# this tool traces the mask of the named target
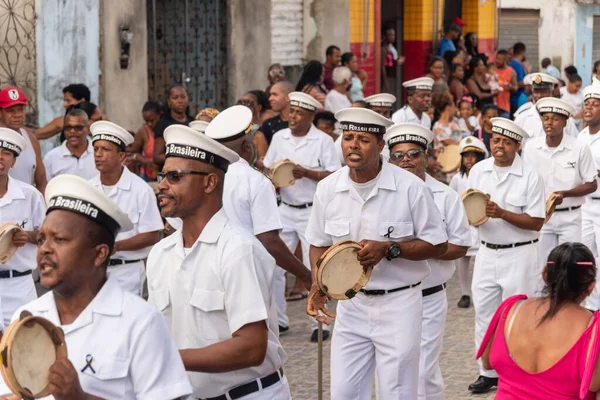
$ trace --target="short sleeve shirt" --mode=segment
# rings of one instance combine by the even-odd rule
[[[268,144],[270,145],[274,134],[281,130],[288,128],[288,122],[281,119],[280,114],[264,121],[260,129],[263,133],[266,139]]]
[[[68,148],[66,141],[60,146],[53,149],[42,159],[46,169],[46,174],[48,181],[54,177],[63,174],[71,174],[79,176],[87,180],[91,179],[98,174],[95,164],[92,142],[88,139],[88,146],[84,153],[79,157],[74,156]]]

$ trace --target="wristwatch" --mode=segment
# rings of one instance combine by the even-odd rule
[[[401,249],[399,244],[395,242],[389,242],[391,243],[388,249],[387,255],[386,258],[389,262],[390,261],[397,258],[401,256]]]

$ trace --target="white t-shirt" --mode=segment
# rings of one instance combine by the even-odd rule
[[[575,93],[569,93],[566,87],[562,87],[560,90],[561,99],[573,106],[575,109],[575,113],[576,115],[582,112],[583,108],[584,99],[583,94],[581,90],[579,90]],[[573,119],[578,129],[583,129],[583,122],[582,118]]]
[[[325,109],[335,114],[338,111],[342,109],[349,108],[353,105],[352,104],[346,95],[342,94],[335,90],[330,90],[327,95],[325,102]]]

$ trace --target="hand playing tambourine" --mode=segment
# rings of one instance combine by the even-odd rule
[[[327,309],[326,304],[328,298],[324,292],[319,288],[318,284],[314,283],[312,286],[309,294],[307,300],[306,311],[309,316],[316,318],[317,321],[325,324],[330,326],[330,322],[327,318],[335,319],[336,315],[331,312]]]

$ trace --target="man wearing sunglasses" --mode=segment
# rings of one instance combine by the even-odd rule
[[[160,233],[164,227],[156,202],[156,196],[150,186],[138,176],[129,171],[123,164],[126,156],[125,150],[134,140],[131,134],[123,128],[113,123],[106,121],[99,121],[92,124],[90,128],[94,153],[95,164],[99,174],[90,180],[91,184],[100,189],[125,212],[133,223],[133,229],[117,234],[113,253],[108,265],[108,271],[119,283],[124,290],[138,295],[142,295],[142,289],[145,278],[145,268],[143,259],[147,258],[151,246],[158,242],[160,238]]]
[[[426,150],[428,145],[432,142],[434,135],[432,131],[418,124],[402,123],[389,128],[384,137],[390,152],[390,162],[415,175],[425,182],[432,194],[437,208],[441,215],[448,239],[448,247],[446,253],[436,258],[429,259],[428,263],[431,269],[431,275],[423,281],[422,287],[423,303],[423,312],[419,377],[419,398],[430,400],[443,399],[444,387],[439,362],[448,307],[446,291],[446,283],[455,272],[455,260],[465,255],[471,243],[469,227],[464,208],[459,195],[447,185],[443,184],[426,173],[428,161]]]
[[[60,174],[71,174],[76,175],[88,180],[97,175],[93,153],[93,147],[88,137],[89,136],[88,117],[85,111],[80,109],[71,109],[66,115],[64,120],[63,131],[65,135],[65,140],[62,145],[51,150],[43,159],[48,180]]]
[[[159,206],[164,217],[182,218],[183,227],[154,246],[148,258],[148,276],[149,302],[162,312],[178,349],[193,387],[193,398],[210,399],[266,398],[280,400],[290,400],[289,388],[282,367],[287,357],[278,340],[277,310],[274,300],[274,286],[275,262],[257,239],[249,232],[229,219],[223,203],[225,176],[230,167],[240,159],[237,153],[205,135],[185,126],[173,125],[165,130],[166,158],[163,170],[159,174]],[[235,127],[239,135],[247,135],[246,130],[237,130],[239,121],[229,119],[229,124],[222,124],[215,119],[219,127],[231,132],[230,128]]]

